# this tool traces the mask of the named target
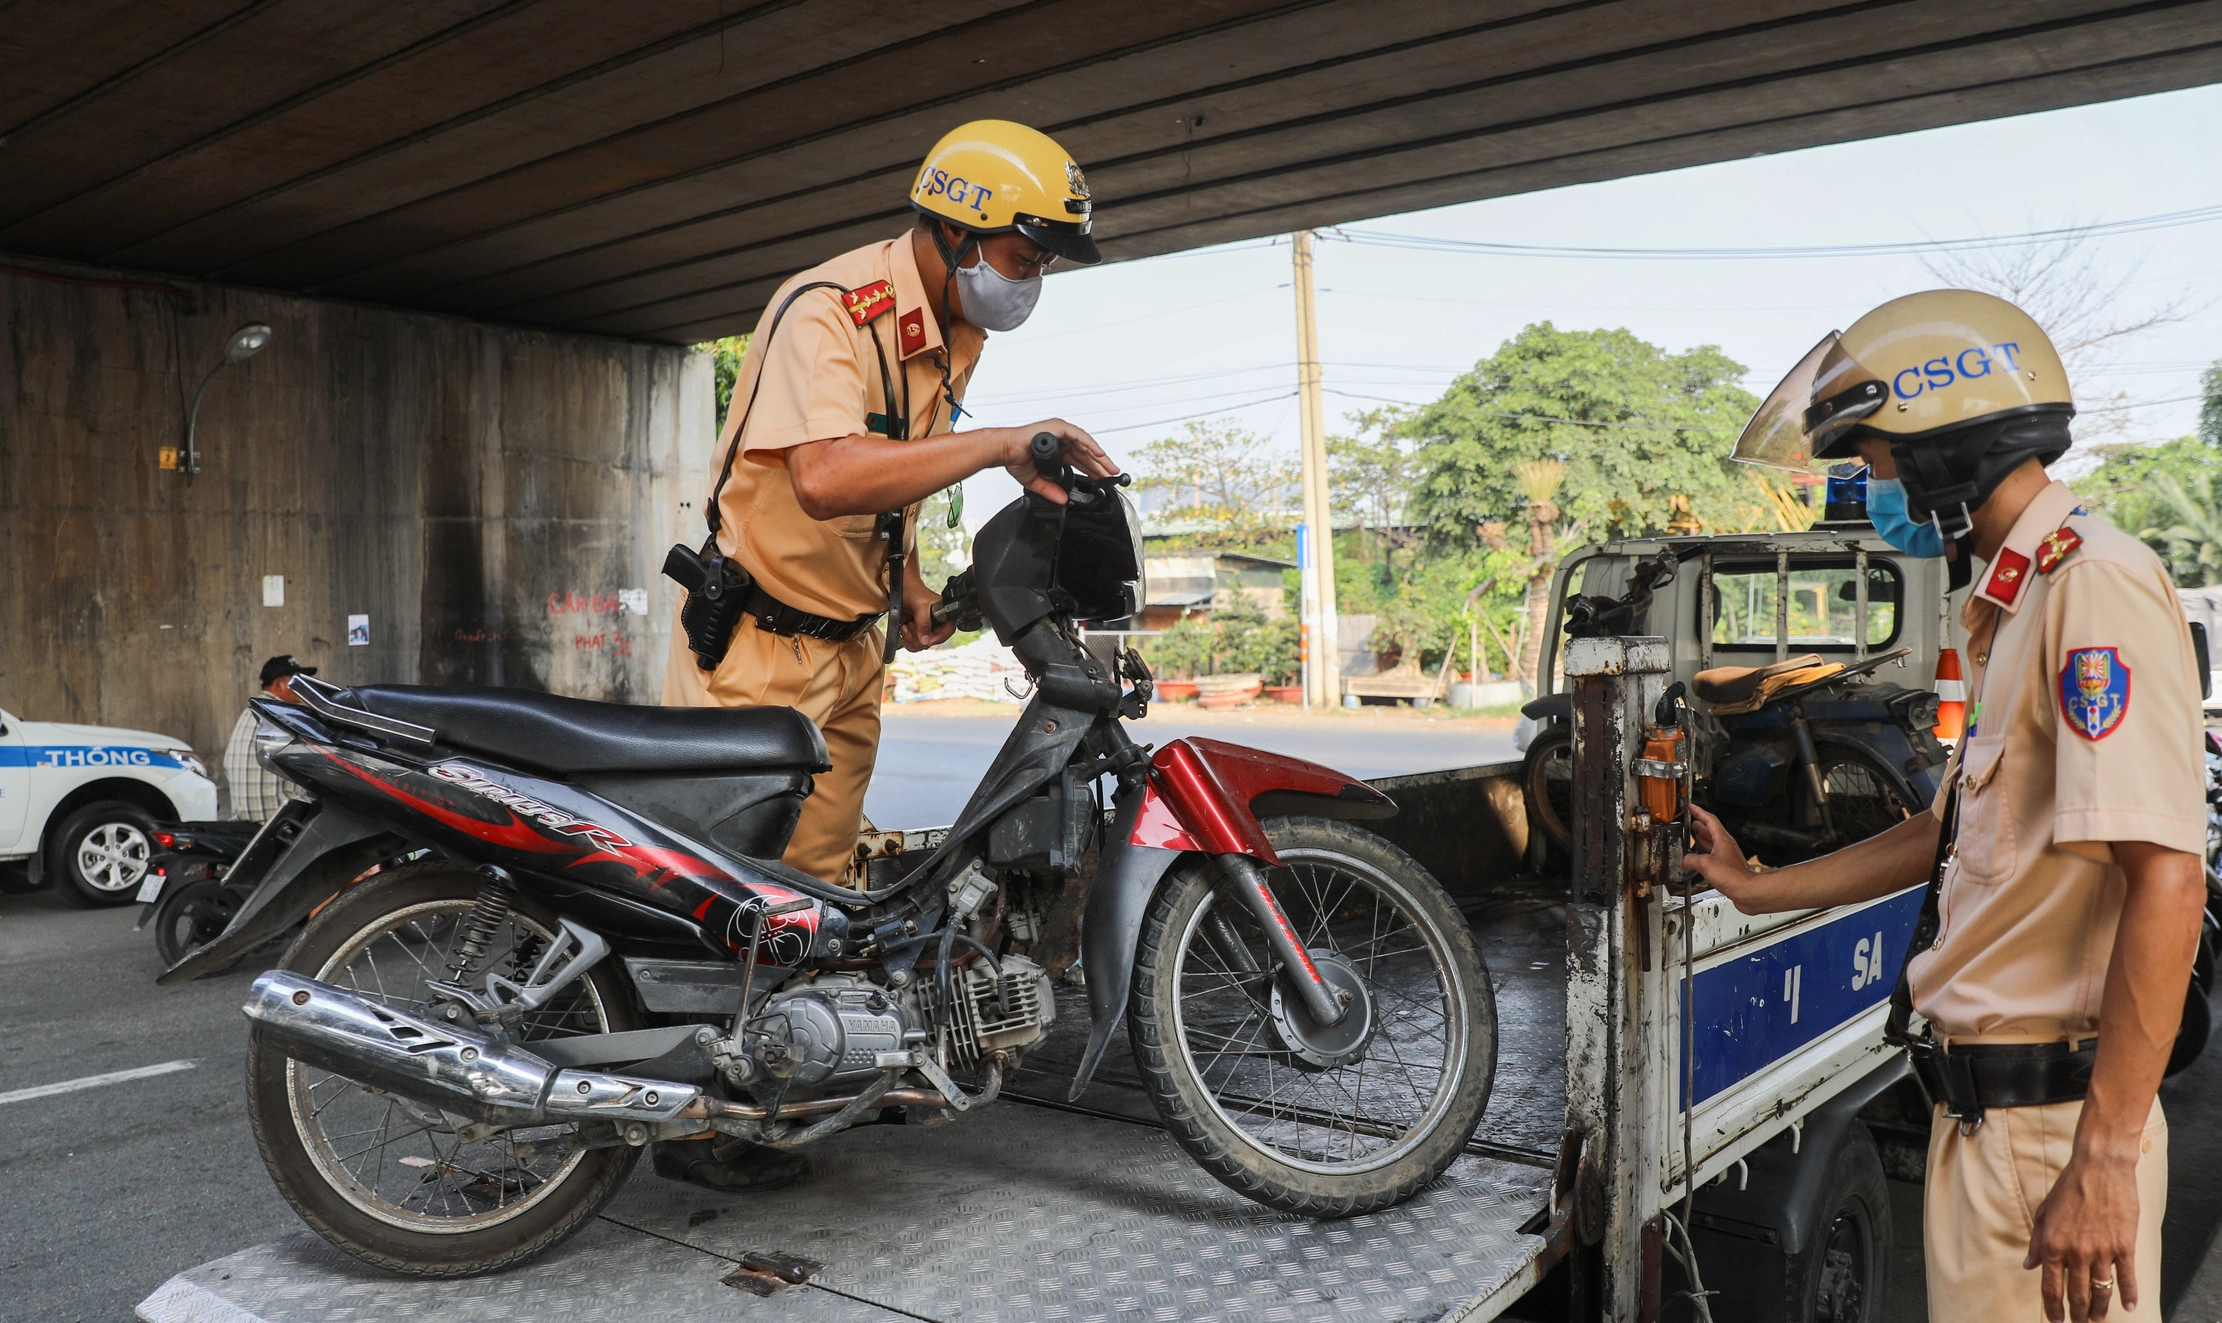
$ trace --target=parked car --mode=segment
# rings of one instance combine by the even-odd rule
[[[132,902],[155,851],[156,822],[213,819],[217,811],[217,790],[201,760],[183,740],[145,731],[68,723],[28,721],[0,709],[0,868],[23,868],[31,885],[52,880],[68,898],[86,905],[119,905]]]

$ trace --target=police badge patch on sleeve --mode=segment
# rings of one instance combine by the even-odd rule
[[[2130,697],[2131,670],[2122,663],[2116,646],[2075,649],[2069,652],[2059,678],[2062,712],[2068,726],[2083,737],[2096,742],[2117,730],[2125,714]]]

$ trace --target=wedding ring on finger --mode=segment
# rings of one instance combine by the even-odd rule
[[[2092,1279],[2089,1286],[2094,1290],[2103,1290],[2111,1292],[2115,1286],[2113,1279]]]

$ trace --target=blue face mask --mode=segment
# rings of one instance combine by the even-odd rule
[[[1894,548],[1908,555],[1921,558],[1942,558],[1945,553],[1944,540],[1935,522],[1917,523],[1909,516],[1905,491],[1902,481],[1881,479],[1870,476],[1867,481],[1867,512],[1879,536]]]

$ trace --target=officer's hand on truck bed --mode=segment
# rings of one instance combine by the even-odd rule
[[[1003,445],[1003,461],[1007,472],[1024,487],[1056,503],[1064,504],[1069,497],[1062,487],[1040,474],[1035,467],[1030,452],[1031,439],[1038,433],[1046,432],[1058,437],[1062,444],[1062,458],[1087,476],[1100,478],[1114,476],[1120,470],[1093,438],[1083,430],[1061,419],[1049,419],[1029,426],[1008,430]]]
[[[1716,816],[1694,804],[1690,807],[1692,850],[1683,856],[1682,867],[1703,877],[1707,883],[1731,899],[1745,913],[1766,912],[1759,904],[1760,880],[1764,875],[1750,866],[1738,844]]]

